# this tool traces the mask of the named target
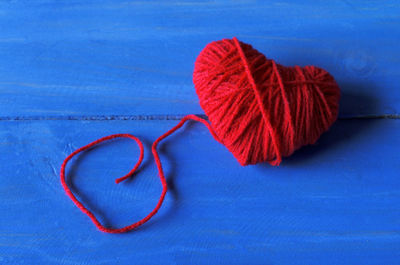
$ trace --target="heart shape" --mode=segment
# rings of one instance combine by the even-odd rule
[[[340,90],[334,79],[327,71],[314,66],[298,67],[285,67],[266,57],[251,46],[233,38],[213,42],[207,45],[199,55],[196,61],[193,76],[193,80],[201,106],[208,117],[215,132],[220,140],[242,165],[254,164],[266,161],[273,165],[279,165],[282,157],[291,155],[295,150],[305,145],[315,143],[322,133],[329,129],[333,122],[337,119],[340,95]]]

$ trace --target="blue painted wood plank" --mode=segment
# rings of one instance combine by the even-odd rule
[[[397,264],[400,259],[400,177],[400,161],[399,146],[400,120],[377,119],[373,120],[340,120],[315,145],[301,149],[276,168],[266,164],[242,167],[224,147],[213,140],[205,128],[199,124],[191,124],[162,144],[161,153],[170,188],[164,206],[151,221],[130,234],[111,235],[98,232],[88,218],[75,207],[61,188],[58,173],[62,159],[73,150],[101,136],[119,132],[134,133],[146,142],[145,165],[130,182],[116,185],[114,179],[126,173],[135,162],[138,154],[137,147],[127,140],[119,140],[96,148],[74,161],[68,171],[76,193],[108,225],[123,226],[141,218],[155,205],[161,189],[149,149],[152,141],[178,121],[0,121],[0,167],[1,171],[0,204],[0,260],[2,264],[323,264]]]
[[[0,9],[0,116],[87,115],[134,115],[202,113],[191,80],[194,61],[203,47],[210,41],[236,36],[240,39],[253,45],[267,56],[285,65],[300,65],[315,64],[328,70],[336,77],[344,92],[343,101],[352,103],[351,108],[342,109],[340,116],[400,114],[399,68],[400,6],[399,1],[313,1],[311,5],[300,1],[128,1],[112,0],[100,1],[26,1],[1,1]]]

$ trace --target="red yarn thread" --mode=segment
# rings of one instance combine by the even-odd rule
[[[65,179],[65,167],[71,158],[81,152],[101,142],[120,137],[126,137],[134,140],[138,143],[140,150],[139,160],[130,172],[115,181],[118,183],[132,176],[143,160],[143,146],[140,140],[131,134],[116,134],[101,138],[75,151],[64,160],[60,173],[62,185],[67,194],[81,211],[88,215],[99,230],[110,233],[122,233],[134,229],[148,221],[157,213],[163,202],[167,189],[167,185],[157,149],[158,143],[183,126],[187,120],[194,120],[203,123],[209,130],[215,140],[224,144],[242,165],[254,164],[267,161],[272,165],[279,165],[283,157],[288,156],[302,146],[314,143],[332,124],[337,119],[340,94],[340,90],[334,79],[327,71],[314,66],[298,67],[285,67],[276,63],[248,45],[233,38],[210,43],[205,47],[196,60],[193,76],[193,81],[202,107],[211,123],[194,115],[187,115],[178,124],[158,138],[152,145],[152,151],[157,167],[162,187],[162,193],[156,206],[148,215],[139,221],[125,227],[116,229],[104,227],[90,211],[76,198],[67,185]]]
[[[66,193],[80,210],[88,216],[99,230],[108,233],[123,233],[134,229],[150,220],[157,212],[163,203],[167,190],[167,184],[162,167],[162,165],[157,151],[157,147],[160,142],[167,137],[183,126],[186,121],[193,120],[203,123],[209,130],[215,140],[219,141],[208,121],[194,115],[187,115],[175,126],[159,137],[152,145],[152,151],[157,167],[162,187],[162,192],[158,202],[154,209],[144,218],[130,225],[118,229],[104,227],[91,211],[86,208],[75,196],[67,185],[65,177],[65,169],[69,161],[76,155],[102,142],[117,138],[129,138],[136,141],[140,149],[140,153],[139,160],[131,171],[124,176],[119,178],[115,181],[117,184],[132,176],[140,165],[143,159],[143,146],[141,141],[136,137],[130,134],[114,134],[101,138],[82,147],[76,150],[65,159],[61,167],[60,176],[62,185]]]

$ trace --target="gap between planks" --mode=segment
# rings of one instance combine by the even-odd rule
[[[187,114],[177,115],[165,115],[159,114],[161,115],[94,115],[88,116],[84,115],[62,116],[9,116],[0,117],[0,121],[58,121],[56,120],[65,121],[69,120],[74,121],[120,121],[141,120],[139,121],[153,120],[151,121],[158,120],[162,121],[165,120],[181,120]],[[340,120],[365,119],[400,119],[400,114],[383,114],[379,115],[373,115],[345,116],[337,118]],[[206,115],[202,114],[194,114],[202,118],[207,119]]]

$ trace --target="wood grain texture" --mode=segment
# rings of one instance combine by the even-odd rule
[[[161,153],[170,188],[164,206],[151,221],[130,234],[111,235],[98,232],[90,220],[77,209],[62,190],[58,173],[63,158],[74,149],[87,143],[98,137],[117,132],[130,132],[146,141],[145,163],[139,173],[128,183],[116,185],[114,179],[125,174],[136,162],[138,151],[135,143],[128,140],[118,140],[105,144],[78,158],[69,167],[69,179],[75,193],[108,225],[123,226],[141,218],[155,205],[161,190],[154,163],[149,151],[151,141],[178,121],[6,121],[0,122],[0,163],[2,167],[0,197],[0,257],[3,264],[133,264],[187,264],[395,264],[400,258],[400,233],[399,229],[400,207],[399,173],[400,167],[399,141],[400,120],[341,120],[315,145],[301,149],[278,167],[262,164],[255,166],[241,167],[224,146],[216,143],[202,125],[190,123],[184,130],[161,145]]]
[[[298,1],[135,1],[52,1],[46,0],[26,1],[1,1],[0,6],[0,106],[0,116],[83,115],[133,115],[202,113],[191,80],[193,65],[197,55],[206,44],[214,40],[236,36],[243,41],[250,43],[267,56],[285,65],[300,65],[315,64],[331,72],[347,95],[343,100],[354,103],[350,109],[342,109],[341,116],[388,114],[400,115],[399,68],[400,6],[398,1],[313,1],[309,4]]]
[[[398,151],[400,144],[400,52],[398,45],[400,34],[400,3],[396,1],[133,1],[110,0],[98,1],[8,0],[0,2],[0,264],[291,264],[400,264],[400,155]],[[70,183],[78,197],[108,225],[123,226],[141,218],[154,207],[162,188],[149,150],[151,143],[187,113],[202,114],[191,79],[195,57],[208,42],[234,36],[251,44],[266,55],[285,65],[317,65],[331,72],[341,86],[343,94],[340,109],[340,120],[315,145],[301,149],[276,168],[263,164],[242,168],[225,147],[215,142],[203,126],[191,123],[161,145],[161,155],[170,189],[160,213],[137,231],[121,235],[110,235],[98,232],[88,218],[78,210],[64,193],[59,180],[59,169],[64,158],[75,149],[105,135],[116,133],[132,133],[144,140],[146,145],[145,162],[139,173],[130,181],[116,185],[114,179],[125,174],[136,162],[138,151],[135,143],[124,140],[113,141],[80,156],[68,168]]]

